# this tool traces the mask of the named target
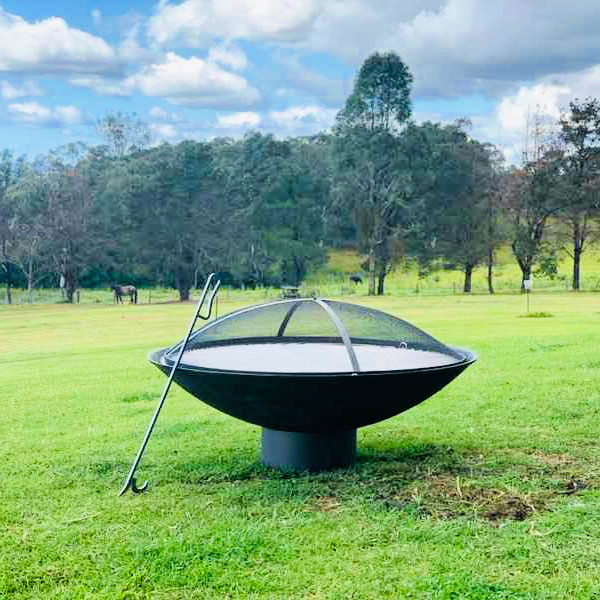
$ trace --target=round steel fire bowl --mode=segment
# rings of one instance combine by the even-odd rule
[[[447,346],[407,322],[382,312],[346,303],[312,299],[297,299],[270,303],[234,312],[210,323],[190,337],[174,376],[176,382],[194,396],[217,409],[241,420],[263,427],[263,461],[272,466],[287,466],[299,469],[317,470],[347,466],[353,462],[355,453],[355,430],[397,415],[417,405],[443,388],[477,359],[473,352]],[[148,358],[168,375],[181,348],[180,344],[173,347],[154,351]]]
[[[189,393],[220,411],[247,422],[272,429],[299,432],[330,432],[358,428],[392,417],[417,405],[439,391],[477,359],[473,353],[462,350],[455,350],[462,358],[451,364],[427,368],[415,368],[407,370],[351,373],[305,373],[251,372],[210,368],[181,364],[174,374],[175,381]],[[166,356],[168,348],[152,352],[149,359],[167,375],[173,363]],[[260,344],[252,344],[252,351],[258,354],[270,345],[265,342]],[[247,344],[245,340],[236,340],[236,344]]]

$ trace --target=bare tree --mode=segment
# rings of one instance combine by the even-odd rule
[[[497,248],[506,241],[506,229],[502,219],[502,180],[504,173],[504,157],[498,148],[489,145],[490,151],[490,157],[493,167],[492,175],[489,184],[487,196],[487,209],[486,213],[487,227],[487,261],[486,259],[488,292],[494,295],[493,276],[493,270],[495,262],[495,255]]]
[[[14,242],[16,217],[14,204],[9,196],[9,188],[13,182],[14,172],[14,166],[12,153],[5,149],[0,155],[0,256],[2,269],[5,271],[6,283],[6,299],[8,304],[12,304],[11,285],[11,263],[10,254],[11,248]]]
[[[103,118],[98,120],[96,124],[96,129],[98,133],[105,142],[108,149],[111,154],[118,157],[122,157],[145,148],[150,142],[151,136],[146,123],[137,117],[136,113],[130,114],[126,114],[119,112],[109,112]]]
[[[48,225],[49,217],[47,209],[46,180],[32,169],[28,168],[21,176],[18,182],[11,191],[11,195],[16,211],[15,239],[11,253],[12,262],[19,268],[26,277],[27,283],[28,301],[33,303],[33,293],[38,284],[50,274],[52,267],[48,251],[48,247],[50,242]]]
[[[55,272],[64,279],[67,301],[73,302],[75,292],[79,284],[79,278],[86,267],[98,260],[101,254],[104,237],[100,227],[100,222],[84,159],[74,164],[65,163],[60,155],[51,153],[33,167],[41,179],[44,205],[47,217],[44,222],[45,250]]]
[[[562,206],[561,152],[556,145],[556,136],[551,119],[538,108],[528,115],[525,125],[525,134],[522,167],[507,172],[503,182],[503,203],[508,223],[512,251],[522,271],[522,291],[524,288],[524,281],[530,278],[533,266],[543,253],[546,229],[550,218],[558,213]]]

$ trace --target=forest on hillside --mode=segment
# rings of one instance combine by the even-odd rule
[[[0,278],[10,303],[12,286],[27,287],[31,299],[36,286],[55,286],[62,279],[69,302],[79,287],[108,286],[110,282],[173,286],[184,300],[209,272],[218,271],[226,285],[274,286],[300,283],[309,272],[325,263],[327,248],[354,245],[366,259],[362,266],[372,294],[384,294],[386,277],[399,261],[416,261],[420,266],[442,265],[464,271],[464,292],[470,292],[473,268],[487,264],[489,292],[493,293],[493,270],[496,250],[508,243],[526,281],[535,269],[552,277],[560,250],[568,252],[573,260],[572,289],[579,289],[581,254],[597,240],[600,211],[600,102],[596,99],[574,99],[556,124],[534,112],[525,127],[522,164],[506,165],[499,148],[472,138],[468,118],[449,124],[413,121],[410,96],[412,77],[407,65],[394,53],[372,55],[362,64],[351,93],[331,130],[313,136],[282,139],[255,132],[241,138],[151,145],[146,125],[134,116],[111,112],[97,124],[104,143],[93,147],[73,143],[33,160],[16,157],[9,149],[0,153]]]

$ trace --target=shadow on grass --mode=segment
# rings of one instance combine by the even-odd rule
[[[506,519],[523,520],[537,513],[550,510],[560,495],[578,492],[588,487],[585,482],[573,479],[561,464],[553,465],[536,455],[528,462],[519,461],[508,451],[495,457],[489,463],[482,451],[404,439],[401,445],[393,448],[371,443],[361,443],[355,467],[319,473],[304,473],[268,468],[257,462],[256,449],[242,448],[235,454],[214,453],[199,460],[171,463],[161,474],[161,484],[177,483],[199,487],[215,486],[228,496],[228,501],[246,506],[249,502],[270,503],[284,501],[299,503],[308,511],[332,512],[362,505],[377,511],[402,511],[416,515],[446,519],[460,517],[476,517],[486,519],[494,524]],[[534,476],[538,478],[528,491],[505,482],[512,480],[527,479]],[[546,483],[553,477],[555,482],[554,488]]]
[[[400,444],[391,447],[384,442],[363,441],[360,445],[356,464],[351,468],[318,473],[303,473],[266,467],[259,462],[256,445],[245,442],[238,447],[227,447],[205,453],[193,460],[185,459],[175,450],[169,459],[143,461],[138,477],[149,479],[153,488],[164,486],[185,486],[189,494],[215,494],[225,503],[242,506],[253,503],[268,505],[279,502],[292,503],[309,512],[330,512],[358,508],[379,511],[400,511],[415,515],[446,519],[460,517],[478,517],[497,523],[505,519],[523,520],[538,512],[549,510],[562,494],[577,493],[596,484],[580,476],[586,465],[575,465],[568,457],[526,453],[507,449],[492,451],[421,442],[418,438],[404,438]],[[118,485],[124,478],[129,465],[122,460],[91,461],[79,473],[79,478],[95,481],[96,485]],[[73,472],[62,485],[77,485]]]

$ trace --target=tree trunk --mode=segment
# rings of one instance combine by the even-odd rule
[[[193,284],[193,280],[195,264],[195,254],[191,252],[188,248],[183,247],[180,253],[178,263],[175,270],[175,283],[180,296],[180,301],[187,301],[190,297],[190,289]]]
[[[190,289],[192,282],[191,272],[189,274],[183,265],[177,269],[175,276],[175,281],[176,287],[179,293],[179,297],[180,301],[185,301],[189,300],[190,296]]]
[[[75,277],[72,273],[69,272],[64,275],[65,279],[65,288],[67,301],[70,303],[73,303],[75,292],[77,288],[78,283]]]
[[[578,291],[580,290],[580,266],[582,250],[576,242],[573,251],[573,275],[572,286],[573,290]]]
[[[27,277],[27,285],[28,301],[30,304],[33,303],[33,291],[35,283],[34,279],[33,264],[33,257],[30,253],[28,264]]]
[[[178,267],[175,273],[175,286],[179,293],[179,301],[185,301],[189,300],[190,294],[191,278],[186,276],[185,267]]]
[[[383,295],[384,293],[384,283],[386,275],[387,274],[385,266],[384,266],[380,268],[377,278],[378,278],[377,285],[377,295]]]
[[[487,274],[488,290],[490,294],[494,294],[493,281],[493,251],[491,247],[488,251]]]
[[[32,304],[33,302],[33,295],[34,283],[31,274],[29,274],[27,278],[27,285],[28,303]]]
[[[12,304],[11,286],[10,273],[10,266],[9,261],[5,262],[6,276],[6,294],[7,304]]]
[[[66,299],[68,303],[73,303],[74,298],[75,288],[69,285],[65,288]]]
[[[368,295],[375,295],[376,266],[375,263],[375,248],[371,247],[369,251],[369,284]]]
[[[59,267],[59,271],[64,281],[64,290],[67,302],[73,303],[74,295],[78,285],[78,268],[74,266],[73,261],[74,252],[73,249],[73,243],[70,238],[65,245],[66,246],[60,257]]]
[[[300,286],[303,278],[304,278],[305,270],[303,262],[302,257],[298,257],[294,256],[295,283],[296,286]]]
[[[473,265],[469,264],[466,264],[464,270],[465,275],[463,291],[465,293],[471,293],[472,277]]]
[[[2,246],[4,265],[6,273],[6,294],[7,304],[12,304],[11,284],[10,269],[10,264],[8,260],[7,251],[7,242],[8,241],[4,240]]]
[[[521,292],[525,293],[525,283],[524,285],[525,280],[526,280],[530,279],[531,273],[531,264],[529,263],[522,263],[524,264],[520,264],[522,272]]]
[[[583,247],[585,236],[583,232],[585,225],[581,226],[579,222],[576,220],[573,224],[573,273],[572,288],[575,292],[580,290],[580,271],[581,255],[583,251]]]

